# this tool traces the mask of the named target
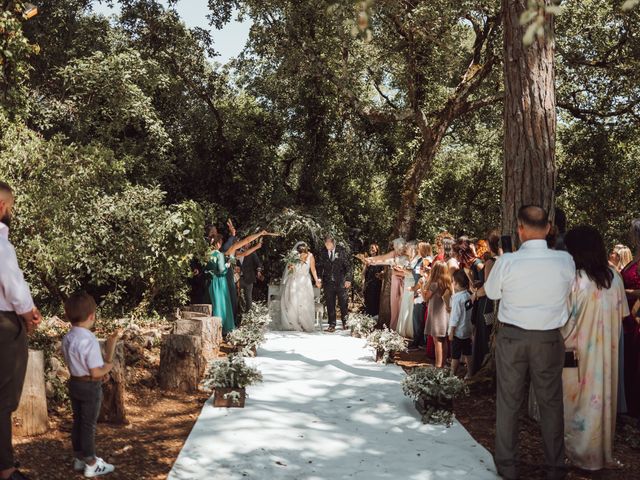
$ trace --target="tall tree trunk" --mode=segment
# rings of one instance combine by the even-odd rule
[[[502,200],[502,234],[510,235],[517,241],[517,211],[523,205],[534,204],[544,207],[553,215],[556,176],[555,155],[556,125],[556,110],[553,25],[553,16],[547,15],[546,22],[547,35],[543,38],[536,38],[531,46],[524,46],[522,38],[527,27],[520,25],[519,19],[527,7],[527,0],[502,0],[504,24],[504,77],[505,87],[504,110],[504,178]],[[544,0],[548,6],[552,0]]]
[[[450,123],[454,119],[447,119],[439,122],[425,132],[423,132],[423,141],[411,166],[407,172],[403,184],[403,190],[401,193],[401,203],[392,237],[402,237],[408,240],[415,238],[416,214],[420,190],[422,184],[426,176],[430,173],[433,161],[439,149],[443,138]]]

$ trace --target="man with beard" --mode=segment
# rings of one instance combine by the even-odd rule
[[[13,192],[9,185],[0,180],[0,366],[0,479],[25,480],[27,477],[17,470],[13,455],[11,415],[18,407],[25,377],[28,357],[27,336],[41,321],[40,313],[34,305],[29,288],[18,265],[16,253],[8,238],[14,200]]]

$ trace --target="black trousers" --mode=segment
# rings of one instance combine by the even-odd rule
[[[496,357],[497,381],[497,408],[495,460],[500,474],[507,479],[519,478],[518,471],[518,417],[526,396],[527,376],[529,376],[540,408],[540,425],[542,433],[545,467],[548,479],[560,479],[565,477],[566,471],[564,460],[564,420],[562,375],[565,351],[563,338],[559,330],[541,331],[525,330],[502,323],[497,336]]]
[[[84,382],[71,379],[69,382],[69,391],[73,413],[73,425],[71,434],[73,450],[77,458],[83,457],[88,460],[92,460],[95,456],[95,439],[96,427],[102,401],[102,382]]]
[[[8,469],[14,466],[14,460],[12,444],[12,425],[11,415],[18,407],[25,378],[28,358],[28,352],[26,328],[23,321],[13,312],[0,312],[0,470]]]
[[[324,285],[324,290],[328,314],[329,325],[336,327],[336,298],[340,309],[342,321],[344,324],[347,320],[348,316],[348,294],[344,285],[340,286],[333,282],[329,282]]]

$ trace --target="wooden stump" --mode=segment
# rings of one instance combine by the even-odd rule
[[[25,380],[18,408],[13,415],[13,433],[17,436],[33,436],[45,433],[48,429],[48,416],[46,395],[45,388],[45,366],[44,353],[41,351],[29,350],[28,357],[28,361]]]
[[[202,342],[202,348],[204,357],[208,360],[217,358],[219,352],[220,344],[216,342],[216,328],[215,323],[216,317],[204,316],[194,316],[187,318],[177,320],[175,324],[174,333],[180,335],[191,335],[199,337]]]
[[[195,335],[200,336],[203,340],[203,351],[208,359],[217,357],[223,340],[222,331],[222,319],[218,317],[214,317],[197,312],[181,310],[179,320],[190,320],[203,321],[206,323],[201,329],[197,327],[188,327],[187,324],[182,324],[179,328],[176,321],[176,327],[173,333],[180,334]],[[212,347],[211,355],[207,350]],[[189,330],[195,328],[195,333]],[[178,328],[183,329],[181,332]]]
[[[98,422],[105,422],[117,424],[127,424],[129,423],[126,417],[126,412],[124,396],[126,388],[124,345],[124,341],[118,341],[115,348],[115,353],[113,359],[113,368],[109,375],[108,380],[102,384],[103,394],[103,398]],[[106,340],[99,340],[103,358],[107,360],[105,350],[106,344]]]
[[[159,383],[161,388],[168,390],[178,390],[186,392],[196,392],[206,367],[206,360],[203,354],[201,337],[192,335],[167,334],[162,336]]]
[[[211,304],[191,304],[181,309],[182,312],[195,312],[203,314],[207,316],[212,316],[213,312]]]

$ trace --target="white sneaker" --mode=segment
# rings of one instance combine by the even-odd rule
[[[74,471],[79,472],[84,472],[86,464],[83,460],[76,458],[74,458],[73,467]]]
[[[104,475],[111,473],[115,470],[114,466],[106,462],[102,459],[96,456],[96,463],[93,465],[85,464],[84,475],[87,478],[91,478]]]

